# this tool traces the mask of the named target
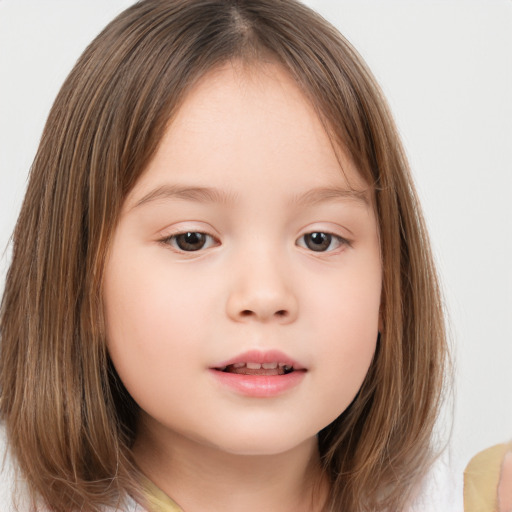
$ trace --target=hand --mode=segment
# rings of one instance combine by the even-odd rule
[[[498,494],[499,512],[512,512],[512,451],[509,451],[505,456],[502,463],[500,480],[498,488]]]

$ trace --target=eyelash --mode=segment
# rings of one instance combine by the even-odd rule
[[[213,236],[203,232],[197,231],[186,231],[184,232],[176,233],[161,240],[161,242],[172,247],[176,251],[184,253],[188,253],[197,252],[203,249],[209,249],[212,245],[211,241],[215,242],[217,240]],[[181,237],[185,237],[188,235],[198,235],[205,238],[205,242],[202,246],[197,249],[188,250],[184,249],[178,245],[178,241]],[[207,244],[210,240],[210,244],[206,247],[203,246]]]
[[[170,246],[175,250],[182,253],[192,253],[207,249],[213,246],[217,239],[208,233],[197,231],[186,231],[184,232],[176,233],[161,240],[161,243]],[[313,252],[322,253],[330,253],[344,246],[351,247],[351,242],[340,236],[332,233],[321,231],[312,231],[303,235],[296,241],[296,245]],[[204,244],[195,249],[188,250],[179,245],[180,237],[186,237],[188,236],[193,239],[184,242],[190,244],[194,243],[194,238],[200,240],[202,236],[204,240]],[[322,249],[327,242],[326,250],[316,250],[310,246],[306,240],[306,237],[313,237],[316,235],[322,235],[322,239],[318,245]],[[338,245],[334,248],[331,248],[334,242]],[[300,243],[301,239],[305,242]],[[314,241],[310,239],[310,242]]]
[[[347,247],[351,247],[351,242],[344,238],[338,235],[332,233],[321,231],[312,231],[303,235],[297,240],[296,245],[312,251],[312,252],[327,253],[333,252],[338,249],[344,246]],[[307,242],[304,242],[304,245],[300,244],[299,241],[308,237],[312,237],[316,235],[323,235],[324,241],[327,237],[328,243],[327,249],[329,249],[333,243],[333,242],[337,242],[337,247],[333,249],[323,251],[317,251],[308,246]]]

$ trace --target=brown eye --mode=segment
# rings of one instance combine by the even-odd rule
[[[323,232],[312,232],[304,235],[297,241],[297,245],[308,249],[315,252],[328,252],[337,249],[341,246],[348,243],[346,240],[339,236]]]
[[[213,240],[211,236],[200,232],[185,232],[169,237],[165,242],[173,247],[182,251],[189,252],[197,251],[203,249],[206,245],[210,246]]]
[[[317,232],[312,233],[304,235],[304,241],[307,247],[312,250],[318,252],[327,250],[331,244],[332,239],[332,235],[325,233]]]

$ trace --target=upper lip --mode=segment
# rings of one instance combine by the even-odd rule
[[[279,350],[250,350],[237,355],[230,359],[221,362],[211,367],[216,369],[228,367],[227,366],[239,363],[271,363],[275,362],[284,364],[291,367],[295,370],[305,370],[306,368],[298,362]]]

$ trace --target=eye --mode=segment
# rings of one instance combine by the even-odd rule
[[[328,252],[337,249],[343,245],[349,245],[348,241],[341,237],[330,233],[320,232],[312,232],[304,235],[297,240],[297,245],[311,250],[315,252]]]
[[[200,232],[185,232],[172,235],[164,239],[163,242],[180,251],[189,252],[199,251],[199,250],[208,248],[216,243],[215,239],[210,235]]]

